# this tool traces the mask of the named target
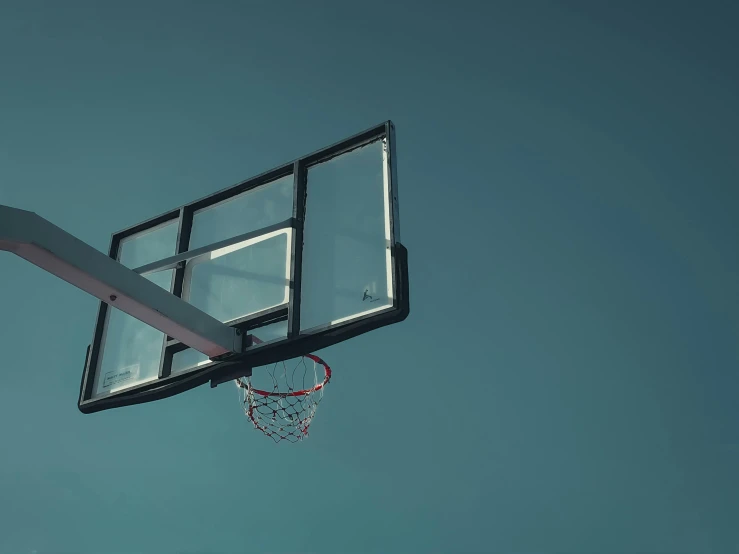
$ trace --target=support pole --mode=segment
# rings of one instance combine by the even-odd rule
[[[19,256],[94,296],[113,307],[119,309],[212,358],[220,357],[241,352],[241,336],[233,329],[167,291],[34,213],[6,206],[0,205],[0,250],[6,250]]]

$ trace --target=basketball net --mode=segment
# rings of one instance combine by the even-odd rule
[[[252,376],[236,379],[240,400],[245,414],[257,429],[277,443],[284,440],[294,443],[301,441],[308,436],[308,431],[323,395],[323,389],[331,377],[331,368],[320,358],[312,354],[307,354],[299,358],[287,361],[283,361],[264,367],[268,378],[267,383],[271,380],[270,390],[256,388],[252,382]],[[254,343],[262,343],[257,338],[252,336]]]

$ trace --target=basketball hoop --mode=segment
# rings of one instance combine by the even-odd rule
[[[253,386],[251,377],[244,377],[234,380],[240,391],[240,398],[245,414],[255,427],[277,443],[283,440],[295,443],[304,439],[308,434],[308,430],[323,395],[323,388],[330,380],[332,372],[327,363],[314,354],[307,354],[295,360],[279,362],[266,367],[266,372],[272,382],[272,391],[259,389]],[[252,336],[253,342],[258,344],[262,342],[256,337]]]

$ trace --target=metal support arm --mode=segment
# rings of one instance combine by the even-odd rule
[[[237,331],[198,309],[32,212],[0,205],[0,250],[6,250],[19,256],[96,297],[109,305],[119,309],[212,358],[241,352],[241,336]]]

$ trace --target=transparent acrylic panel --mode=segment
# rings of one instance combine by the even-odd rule
[[[292,229],[285,229],[270,233],[193,258],[186,266],[182,297],[196,307],[223,322],[229,322],[287,302],[289,298],[290,265]]]
[[[246,192],[225,201],[198,211],[194,213],[189,248],[190,250],[257,230],[286,220],[292,217],[293,192],[293,176],[289,175],[271,183]]]
[[[211,363],[208,356],[193,349],[188,349],[175,353],[172,358],[171,374],[175,374]],[[281,321],[260,327],[248,332],[256,337],[262,342],[252,344],[247,350],[259,347],[271,341],[287,338],[288,325],[286,321]]]
[[[132,269],[157,261],[175,254],[178,228],[178,219],[152,229],[125,239],[121,242],[118,262]]]
[[[117,309],[109,308],[102,355],[93,390],[93,398],[134,386],[157,378],[164,337],[162,332]],[[170,290],[173,270],[167,270],[147,275],[148,279],[166,290]]]
[[[211,363],[208,356],[198,351],[191,348],[175,353],[172,357],[171,374],[182,372]]]
[[[257,348],[264,344],[272,341],[286,338],[288,333],[288,321],[280,321],[251,330],[249,334],[255,337],[259,342],[255,340],[249,348]]]
[[[304,237],[301,310],[301,332],[334,324],[388,308],[393,305],[393,292],[389,210],[389,194],[383,140],[371,144],[312,167],[308,171],[306,215]]]

